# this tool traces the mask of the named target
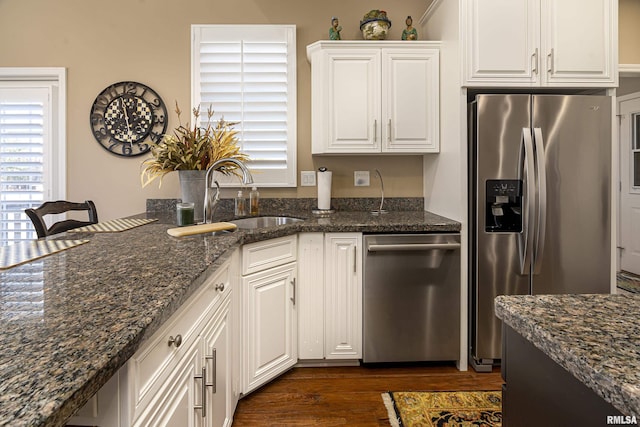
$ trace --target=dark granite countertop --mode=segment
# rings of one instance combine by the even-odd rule
[[[628,295],[570,295],[498,296],[495,301],[496,315],[561,366],[624,414],[640,417],[640,294]]]
[[[148,212],[137,217],[159,218],[159,221],[118,233],[83,233],[71,232],[55,236],[56,239],[84,238],[91,242],[0,272],[0,406],[0,426],[60,426],[98,390],[133,355],[145,338],[154,333],[228,256],[238,245],[303,232],[460,232],[460,223],[423,211],[400,211],[377,217],[365,212],[338,212],[326,218],[315,217],[308,211],[284,210],[274,207],[260,214],[285,214],[306,218],[303,222],[272,228],[175,238],[168,235],[166,230],[175,226],[175,214]]]

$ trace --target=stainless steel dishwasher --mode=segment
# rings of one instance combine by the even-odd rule
[[[460,353],[460,234],[380,234],[364,236],[363,354],[363,363],[459,360]]]

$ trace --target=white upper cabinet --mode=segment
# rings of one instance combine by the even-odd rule
[[[439,148],[438,116],[439,102],[439,44],[435,42],[357,41],[320,41],[308,46],[307,53],[312,66],[312,154],[361,154],[438,152]]]
[[[464,86],[557,87],[617,87],[617,0],[462,0],[463,81]]]

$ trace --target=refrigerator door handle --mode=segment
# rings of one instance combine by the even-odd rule
[[[546,162],[544,142],[543,136],[541,128],[534,128],[534,148],[536,157],[538,201],[537,224],[534,244],[535,248],[533,255],[533,259],[534,265],[533,270],[533,274],[539,274],[541,270],[543,256],[545,243],[546,229],[547,192],[546,177]]]
[[[521,274],[529,275],[531,271],[531,267],[533,248],[533,241],[535,222],[535,208],[536,204],[535,197],[536,192],[534,151],[532,137],[530,128],[522,128],[522,133],[518,178],[522,181],[524,186],[523,191],[526,192],[523,198],[523,218],[522,231],[518,236],[518,243],[520,259]]]

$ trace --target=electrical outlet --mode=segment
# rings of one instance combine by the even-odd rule
[[[354,171],[354,186],[369,186],[370,184],[370,175],[369,171]]]
[[[301,171],[301,186],[316,186],[316,176],[315,171]]]

